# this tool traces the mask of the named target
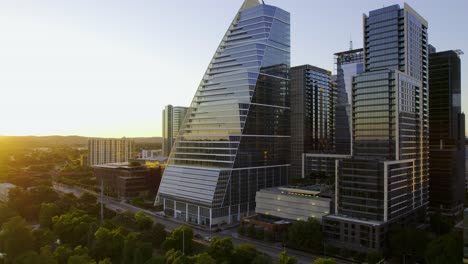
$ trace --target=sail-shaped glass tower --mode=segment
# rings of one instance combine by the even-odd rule
[[[255,209],[255,194],[258,189],[287,184],[287,177],[290,134],[289,111],[288,71],[290,66],[290,18],[289,13],[276,7],[259,3],[258,0],[245,0],[228,29],[213,57],[197,90],[185,118],[184,124],[177,137],[169,158],[168,165],[163,176],[156,201],[164,205],[165,214],[185,221],[203,225],[209,225],[234,222]]]

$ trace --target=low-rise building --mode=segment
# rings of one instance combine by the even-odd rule
[[[301,220],[306,221],[310,218],[314,218],[321,222],[323,216],[328,215],[332,207],[332,199],[322,195],[325,186],[315,185],[314,186],[298,187],[279,187],[263,189],[256,193],[256,213],[258,214],[269,215],[290,220]]]
[[[116,163],[114,164],[107,164],[94,166],[94,173],[97,183],[99,189],[102,183],[105,195],[117,197],[121,199],[127,199],[133,197],[146,197],[156,195],[162,176],[162,169],[159,167],[150,168],[144,165],[140,165],[137,163]]]

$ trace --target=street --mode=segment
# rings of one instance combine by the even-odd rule
[[[219,236],[220,237],[231,237],[234,245],[237,246],[244,243],[254,244],[256,246],[257,250],[271,257],[275,260],[279,260],[279,253],[285,249],[268,242],[255,240],[244,237],[232,236],[237,231],[232,229],[223,230],[219,232],[211,232],[205,228],[194,225],[190,225],[194,232],[194,234],[199,234],[203,237]],[[174,219],[165,217],[159,213],[143,209],[113,198],[105,197],[102,200],[106,207],[117,212],[128,211],[135,213],[141,211],[154,218],[154,222],[163,224],[169,232],[182,225],[188,223]],[[296,257],[298,261],[298,264],[310,264],[317,258],[324,257],[322,256],[287,248],[288,255]],[[84,192],[88,190],[77,188],[54,183],[53,188],[57,191],[64,193],[72,193],[77,196],[81,195]],[[337,259],[338,264],[354,263],[351,262]],[[90,192],[98,197],[98,202],[102,202],[97,192]]]

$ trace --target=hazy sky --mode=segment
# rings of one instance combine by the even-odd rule
[[[183,1],[149,0],[0,0],[0,135],[73,135],[110,137],[161,136],[161,110],[168,104],[185,106],[189,105],[210,60],[221,39],[243,0],[197,0]],[[348,49],[351,36],[355,48],[362,47],[362,14],[381,7],[404,2],[399,1],[359,0],[321,1],[317,0],[265,0],[266,4],[276,5],[291,13],[291,65],[310,64],[333,70],[333,53]],[[468,0],[409,0],[408,3],[429,21],[429,41],[440,50],[461,49],[467,52],[462,58],[462,103],[465,112],[468,104],[468,68],[468,36],[466,32]]]

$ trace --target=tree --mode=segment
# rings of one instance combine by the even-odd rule
[[[56,237],[54,233],[49,229],[36,229],[32,231],[34,250],[39,251],[42,247],[47,246],[51,246],[55,243],[56,239]]]
[[[165,258],[166,260],[166,264],[177,264],[177,262],[182,262],[187,260],[184,259],[186,259],[182,252],[180,250],[170,249],[170,250],[166,252]]]
[[[83,211],[79,210],[73,210],[67,213],[60,216],[56,216],[52,218],[53,225],[53,229],[56,234],[59,238],[62,243],[72,244],[72,246],[83,245],[88,245],[91,240],[93,235],[97,228],[97,220]]]
[[[122,251],[123,255],[122,260],[123,263],[134,263],[135,259],[136,259],[142,263],[146,262],[150,257],[151,259],[153,249],[151,243],[141,242],[138,233],[129,233],[126,237],[124,242],[124,246]]]
[[[190,254],[192,251],[192,246],[193,232],[192,230],[189,226],[183,225],[173,230],[170,236],[166,238],[162,245],[163,249],[167,250],[166,251],[171,249],[180,250],[180,251],[185,250],[185,254]],[[185,238],[184,240],[182,239]]]
[[[33,250],[33,237],[31,231],[26,222],[23,218],[17,216],[12,218],[8,221],[2,225],[2,230],[0,233],[0,244],[3,248],[2,252],[6,254],[6,258],[8,262],[13,262],[16,258],[25,253],[29,251]]]
[[[156,223],[156,224],[152,226],[150,230],[146,231],[141,234],[141,239],[146,242],[151,242],[153,246],[154,247],[159,248],[166,238],[167,234],[166,229],[165,231],[165,226],[159,223]]]
[[[449,233],[451,230],[453,225],[453,221],[452,221],[446,217],[442,216],[440,213],[436,213],[430,216],[430,224],[432,232],[436,233],[438,236]]]
[[[140,231],[149,230],[153,225],[153,219],[142,212],[138,212],[134,215],[135,221],[137,226]]]
[[[366,261],[370,264],[375,264],[382,260],[383,258],[383,257],[380,253],[376,252],[371,252],[367,254]]]
[[[165,264],[166,262],[165,258],[162,256],[152,256],[151,258],[147,260],[144,264]]]
[[[254,225],[249,225],[247,228],[247,236],[253,238],[254,238],[256,234],[256,230]]]
[[[14,264],[57,264],[57,262],[53,257],[40,255],[37,252],[33,251],[28,251],[15,259]]]
[[[53,254],[53,255],[57,260],[59,264],[90,264],[94,263],[95,264],[95,261],[90,258],[88,254],[88,248],[86,247],[78,246],[74,248],[67,244],[63,245],[61,245],[56,248]]]
[[[457,239],[453,234],[447,234],[433,240],[433,241],[429,243],[425,252],[425,258],[428,264],[459,263],[463,256],[462,252],[463,248],[461,239]]]
[[[93,256],[97,259],[102,259],[107,257],[111,259],[113,263],[118,263],[122,256],[122,252],[124,245],[125,238],[120,229],[109,230],[109,229],[102,227],[95,232],[94,237],[95,237],[93,249]]]
[[[415,259],[423,259],[425,250],[429,240],[427,233],[423,231],[410,227],[395,226],[389,233],[389,246],[392,256],[398,257],[402,258],[402,262],[405,262],[406,257],[410,256]]]
[[[52,228],[52,219],[53,217],[61,214],[62,212],[57,204],[53,203],[42,203],[40,208],[39,217],[39,222],[42,228]]]
[[[242,224],[238,227],[238,231],[237,229],[239,235],[244,236],[246,233],[246,229],[244,225]]]
[[[307,222],[303,221],[297,221],[292,224],[288,229],[288,239],[287,243],[290,247],[303,250],[310,251],[320,251],[322,248],[322,242],[323,238],[322,229],[320,224],[316,219],[309,218]]]
[[[194,257],[195,261],[194,264],[215,264],[217,263],[215,259],[211,257],[208,253],[204,252],[200,254],[199,254]]]
[[[232,257],[232,263],[235,264],[243,264],[250,263],[257,257],[258,253],[257,249],[256,251],[256,246],[252,244],[241,244],[233,250]],[[261,260],[257,260],[257,262],[259,261]]]
[[[106,258],[104,259],[99,261],[98,264],[112,264],[112,262],[110,258]]]
[[[286,251],[282,251],[279,256],[279,260],[278,264],[295,264],[297,263],[297,259],[295,257],[289,256],[288,255]]]
[[[96,261],[95,261],[87,255],[73,255],[68,259],[67,264],[96,264]]]
[[[319,258],[315,260],[314,260],[313,264],[336,264],[336,260],[332,258]]]
[[[18,216],[18,213],[11,208],[10,208],[6,205],[8,204],[0,203],[0,225],[1,225],[7,221],[11,218],[15,216]]]
[[[271,264],[273,263],[272,259],[269,256],[261,255],[260,254],[258,255],[252,260],[251,264]]]
[[[209,254],[215,259],[217,263],[221,263],[225,262],[229,263],[233,253],[234,247],[232,243],[232,239],[229,237],[222,238],[222,239],[218,237],[213,237],[212,241],[210,242],[210,246],[208,250]]]

